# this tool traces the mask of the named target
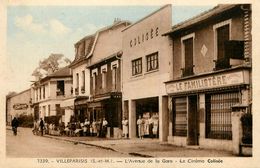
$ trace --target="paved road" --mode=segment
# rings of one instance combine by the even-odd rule
[[[74,144],[70,142],[62,141],[34,135],[32,134],[31,129],[23,128],[18,128],[18,135],[13,137],[11,130],[6,130],[6,157],[27,157],[31,158],[48,157],[107,157],[105,156],[114,157],[129,157],[129,155],[124,154],[117,152],[96,147],[79,144]]]

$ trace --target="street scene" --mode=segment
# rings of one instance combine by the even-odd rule
[[[170,157],[253,157],[253,138],[252,58],[252,30],[251,4],[216,4],[216,6],[175,6],[171,3],[160,6],[140,7],[136,6],[70,7],[60,7],[45,8],[32,6],[28,7],[14,6],[8,8],[8,25],[7,44],[10,57],[10,87],[6,96],[6,158],[73,157],[138,157],[147,158]],[[185,17],[179,13],[185,10],[190,14]]]
[[[18,128],[18,135],[14,136],[10,127],[6,132],[6,140],[7,144],[6,149],[6,156],[12,158],[16,158],[22,157],[33,158],[52,157],[56,158],[63,157],[61,158],[82,157],[143,157],[147,158],[154,157],[218,157],[234,157],[233,152],[210,150],[200,149],[184,148],[171,145],[164,144],[160,144],[158,140],[153,139],[145,140],[141,142],[137,139],[132,140],[128,140],[122,139],[123,140],[106,139],[94,138],[80,137],[50,136],[46,135],[42,136],[33,135],[31,129],[25,128]]]

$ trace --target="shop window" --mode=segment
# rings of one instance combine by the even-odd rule
[[[138,58],[138,59],[132,61],[132,75],[134,76],[135,75],[142,74],[142,58]]]
[[[217,139],[226,139],[231,140],[232,138],[232,128],[231,111],[231,107],[238,103],[239,103],[240,97],[239,93],[237,92],[232,92],[230,93],[226,93],[216,94],[206,95],[206,138]]]
[[[156,70],[159,68],[158,56],[158,52],[151,54],[147,56],[146,55],[147,63],[147,72],[151,71]]]
[[[173,135],[176,136],[182,136],[186,137],[187,135],[187,99],[186,97],[182,97],[180,98],[176,98],[172,99],[173,103]]]
[[[57,81],[57,91],[56,89],[57,96],[65,95],[64,94],[64,81],[63,80],[61,81]]]
[[[181,42],[182,52],[182,75],[183,77],[192,75],[194,74],[193,70],[194,64],[193,65],[194,49],[194,41],[195,33],[188,35],[181,38],[182,44]]]
[[[215,65],[215,69],[213,70],[218,70],[223,69],[230,68],[230,58],[228,55],[227,49],[229,48],[228,43],[230,39],[231,21],[232,20],[228,20],[217,24],[213,26],[214,31],[215,43],[214,41],[215,48],[214,53],[215,60],[214,58]]]

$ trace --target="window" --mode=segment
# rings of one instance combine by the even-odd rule
[[[193,33],[191,34],[190,34],[181,38],[182,44],[181,42],[182,52],[182,76],[189,76],[194,74],[193,69],[194,65],[193,61],[194,53],[194,40],[195,34]]]
[[[76,83],[75,94],[78,95],[79,93],[79,75],[80,74],[76,73]]]
[[[133,60],[132,63],[132,73],[133,77],[135,75],[137,75],[142,73],[142,58],[138,58],[140,59]]]
[[[116,82],[117,74],[117,70],[116,66],[113,66],[112,69],[112,83],[113,89],[116,89]]]
[[[57,96],[64,95],[64,81],[63,80],[61,81],[57,81],[57,88],[56,93],[57,91]]]
[[[210,94],[206,95],[205,99],[206,107],[206,138],[219,139],[226,139],[231,140],[232,138],[232,124],[231,115],[232,111],[231,107],[238,103],[241,98],[239,92],[229,92],[231,93]]]
[[[158,56],[158,52],[151,54],[147,56],[146,55],[147,63],[147,72],[158,69],[159,67]]]
[[[50,116],[50,114],[51,110],[50,105],[48,105],[48,116]]]
[[[45,84],[43,87],[43,99],[45,99]]]
[[[85,93],[85,71],[82,71],[82,81],[81,92],[84,93]]]
[[[102,88],[104,89],[106,86],[106,71],[103,71],[102,69]]]
[[[56,116],[61,116],[62,114],[61,107],[60,109],[60,104],[55,104],[56,110]]]
[[[228,20],[217,24],[213,26],[214,31],[215,43],[215,48],[214,52],[215,56],[215,70],[223,69],[231,67],[230,66],[230,61],[226,54],[225,53],[225,47],[226,43],[230,40],[230,30],[231,20]]]
[[[187,136],[187,98],[185,97],[182,97],[178,98],[173,98],[172,103],[173,101],[173,123],[173,135],[176,136]]]
[[[39,100],[41,100],[41,87],[39,87]]]
[[[96,81],[98,70],[97,69],[93,69],[92,72],[92,85],[93,93],[95,93],[95,91],[97,83],[96,84],[97,80]]]
[[[106,82],[107,78],[106,80],[107,74],[107,64],[102,66],[101,67],[102,81],[102,88],[104,89],[106,86]]]

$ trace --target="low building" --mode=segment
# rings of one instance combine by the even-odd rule
[[[122,89],[123,97],[123,116],[129,120],[129,138],[136,138],[138,134],[137,123],[137,118],[141,117],[149,124],[150,117],[155,125],[154,128],[153,134],[158,137],[158,133],[161,141],[166,141],[168,134],[168,97],[163,83],[171,79],[172,71],[171,71],[173,63],[169,55],[172,55],[171,39],[161,34],[171,29],[172,23],[172,10],[171,5],[165,5],[158,10],[132,24],[123,30],[123,51],[122,62],[123,74],[122,79],[123,91]],[[145,135],[151,135],[146,123]]]
[[[6,119],[7,125],[11,125],[11,122],[14,117],[18,117],[21,115],[33,115],[33,110],[31,106],[32,104],[31,93],[31,89],[27,89],[19,93],[16,93],[9,95],[6,96]]]
[[[165,83],[167,92],[170,100],[169,105],[170,109],[169,118],[169,132],[168,141],[176,145],[186,146],[187,145],[196,145],[201,147],[227,150],[232,151],[232,139],[237,138],[232,135],[240,130],[232,130],[237,126],[232,124],[232,108],[236,106],[246,107],[246,112],[251,113],[252,94],[251,63],[251,6],[246,4],[237,4],[235,5],[219,5],[212,9],[197,16],[172,27],[171,31],[165,34],[172,38],[173,46],[173,54],[171,58],[173,61],[173,78]]]
[[[71,111],[67,111],[65,114],[65,109],[61,107],[61,104],[68,99],[72,97],[72,91],[71,93],[72,83],[72,76],[69,68],[68,67],[64,67],[52,73],[41,79],[33,84],[32,85],[32,90],[34,94],[33,104],[35,116],[36,121],[37,120],[41,118],[48,122],[49,118],[59,118],[59,120],[65,123],[69,122],[70,116],[73,115]]]

